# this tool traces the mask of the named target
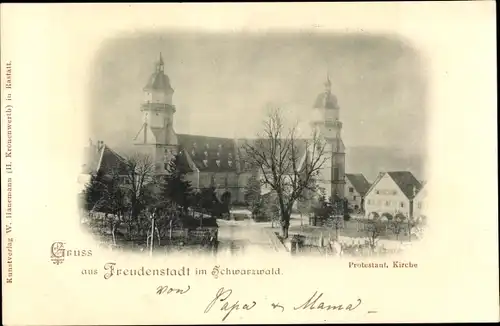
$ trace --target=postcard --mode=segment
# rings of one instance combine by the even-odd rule
[[[2,148],[2,267],[3,321],[4,325],[53,325],[232,324],[499,321],[496,107],[496,69],[495,4],[491,1],[472,2],[122,4],[1,4]]]

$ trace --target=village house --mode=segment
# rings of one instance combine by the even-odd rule
[[[349,207],[355,211],[357,211],[364,208],[364,200],[365,196],[371,185],[368,181],[363,174],[346,174],[345,196],[348,201]]]
[[[395,171],[393,172],[381,172],[367,192],[365,198],[365,217],[387,215],[393,218],[398,212],[410,218],[414,217],[414,199],[422,187],[420,183],[410,171]]]
[[[84,155],[85,157],[85,163],[81,166],[82,170],[78,178],[78,184],[80,188],[80,192],[84,190],[87,183],[91,180],[91,176],[99,172],[101,172],[108,177],[115,172],[120,175],[123,181],[125,181],[127,168],[123,157],[100,140],[94,143],[92,140],[89,140],[89,144],[85,149]]]
[[[422,189],[418,192],[413,201],[414,203],[414,209],[413,216],[416,218],[425,218],[427,215],[427,186],[425,183],[422,187]]]

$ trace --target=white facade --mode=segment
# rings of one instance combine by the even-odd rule
[[[373,213],[377,213],[380,217],[383,213],[388,213],[394,216],[398,212],[402,213],[407,216],[411,216],[412,212],[412,203],[408,197],[403,192],[400,188],[390,176],[388,173],[384,173],[382,177],[376,181],[368,192],[364,200],[365,210],[365,215],[368,216]]]
[[[318,186],[323,189],[327,198],[337,195],[340,199],[345,197],[345,150],[341,135],[342,127],[337,99],[331,91],[331,83],[329,78],[326,79],[324,92],[318,95],[314,104],[311,123],[311,127],[315,132],[325,143],[325,148],[324,153],[326,160],[319,172],[319,176],[317,180]]]
[[[417,218],[424,216],[427,216],[427,187],[423,187],[418,193],[415,197],[413,201],[414,203],[414,216]]]

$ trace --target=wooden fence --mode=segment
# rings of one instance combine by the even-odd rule
[[[367,242],[361,243],[359,240],[356,244],[354,241],[350,244],[343,241],[339,242],[335,241],[335,236],[294,236],[292,242],[292,253],[313,252],[321,253],[327,255],[338,255],[340,251],[340,255],[359,256],[380,256],[400,252],[400,248],[386,248],[382,245],[379,245],[372,249]]]

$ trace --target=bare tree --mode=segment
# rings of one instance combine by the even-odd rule
[[[139,215],[147,206],[152,192],[149,186],[154,185],[154,165],[150,156],[138,153],[136,153],[123,159],[123,171],[118,172],[123,176],[124,182],[123,186],[129,202],[130,215],[129,213],[129,235],[134,222],[139,227],[139,223],[138,219]]]
[[[319,174],[321,168],[327,159],[324,155],[325,144],[320,138],[317,132],[313,132],[309,139],[299,139],[297,124],[286,129],[281,109],[274,109],[267,115],[261,137],[251,142],[246,142],[244,146],[245,158],[259,173],[262,186],[267,187],[276,195],[278,200],[283,238],[288,238],[288,231],[290,224],[290,217],[294,203],[303,196],[305,191],[309,190],[314,191],[315,184],[314,180]]]
[[[365,223],[365,231],[368,237],[369,244],[371,249],[373,250],[376,248],[379,238],[380,235],[382,235],[385,229],[385,223],[378,217],[374,217],[374,218],[366,220]]]
[[[396,236],[396,239],[399,240],[400,235],[404,228],[404,224],[406,220],[406,216],[400,212],[396,212],[396,213],[390,222],[390,224],[392,231]]]

